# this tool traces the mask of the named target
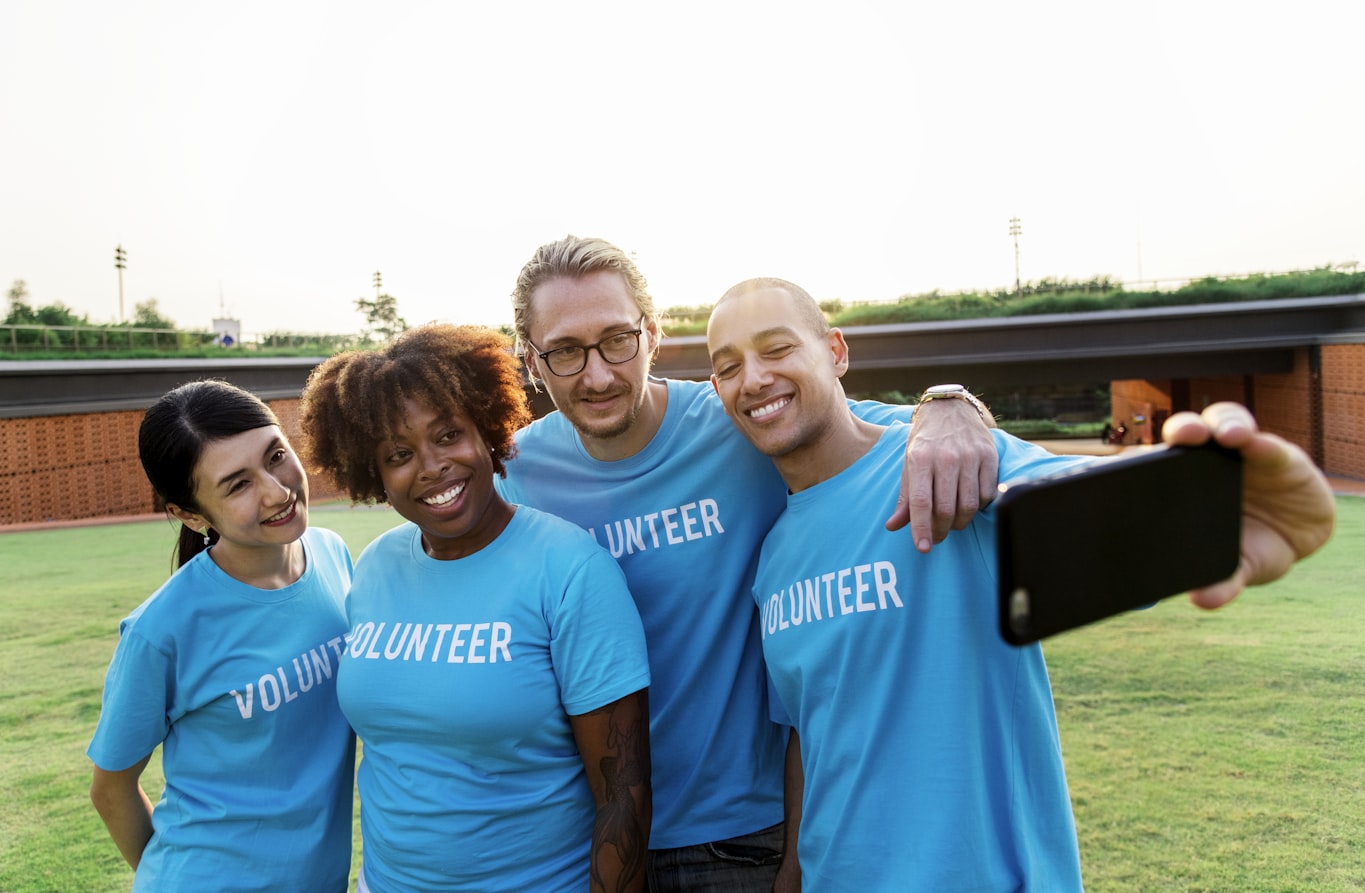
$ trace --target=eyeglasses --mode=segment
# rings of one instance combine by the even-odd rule
[[[609,364],[620,364],[628,362],[638,355],[644,315],[642,314],[636,328],[614,334],[596,343],[583,346],[566,346],[542,352],[531,342],[527,342],[554,375],[563,377],[574,375],[582,371],[586,366],[589,351],[596,349],[604,361]]]

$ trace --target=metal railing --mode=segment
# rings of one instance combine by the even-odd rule
[[[0,324],[0,350],[14,355],[36,352],[112,352],[149,349],[158,351],[179,350],[213,344],[216,336],[214,332],[191,332],[167,329],[114,326],[76,326],[64,325]]]
[[[316,350],[324,355],[356,345],[361,341],[357,335],[276,332],[243,336],[239,342],[222,344],[219,334],[212,331],[194,331],[160,328],[116,326],[90,326],[15,324],[0,324],[0,355],[19,356],[38,353],[80,354],[85,353],[120,353],[140,351],[169,352],[201,351],[211,349],[254,351],[259,350]]]

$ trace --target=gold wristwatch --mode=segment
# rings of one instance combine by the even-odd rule
[[[924,391],[919,400],[921,404],[934,400],[943,399],[959,399],[967,401],[974,407],[983,420],[987,417],[987,410],[984,404],[965,387],[959,384],[940,384],[928,388]]]

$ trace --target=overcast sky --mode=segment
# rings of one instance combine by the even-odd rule
[[[518,271],[538,245],[570,233],[603,236],[634,252],[660,307],[710,303],[730,284],[757,274],[792,278],[820,298],[885,299],[912,292],[1010,287],[1016,273],[1008,220],[1018,216],[1021,278],[1112,276],[1123,281],[1294,269],[1365,260],[1364,4],[1357,2],[912,2],[432,2],[81,2],[6,0],[0,8],[0,284],[26,280],[34,306],[60,302],[100,323],[120,315],[114,246],[126,248],[124,315],[151,296],[179,326],[204,329],[219,312],[241,319],[243,332],[358,330],[354,299],[372,295],[375,270],[407,321],[511,322],[508,296]]]

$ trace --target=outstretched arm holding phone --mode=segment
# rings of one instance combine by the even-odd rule
[[[1189,593],[1192,603],[1212,610],[1233,600],[1246,586],[1264,584],[1282,577],[1294,562],[1318,550],[1330,537],[1334,526],[1335,502],[1327,479],[1302,449],[1274,434],[1260,431],[1250,412],[1239,404],[1224,402],[1210,405],[1200,413],[1182,412],[1172,415],[1163,426],[1163,440],[1166,444],[1196,446],[1212,441],[1241,453],[1244,467],[1241,560],[1237,571],[1226,581]]]

